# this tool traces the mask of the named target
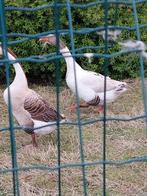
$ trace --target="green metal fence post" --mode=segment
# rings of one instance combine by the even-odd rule
[[[107,74],[108,70],[108,58],[105,57],[104,60],[104,76],[105,74],[104,83],[104,110],[103,127],[103,196],[106,196],[106,163],[105,165],[106,159],[106,128],[107,130],[106,125],[106,121],[107,123],[106,116],[106,87],[107,83],[106,79],[108,72]],[[107,38],[108,32],[108,1],[106,0],[104,2],[104,19],[105,35],[105,48],[104,50],[105,54],[108,54],[108,42]]]
[[[139,59],[140,63],[140,71],[141,77],[142,91],[143,97],[144,109],[146,117],[146,137],[147,135],[147,92],[145,84],[144,70],[144,66],[143,57],[140,55]],[[139,24],[137,11],[136,2],[135,0],[132,0],[133,13],[135,25],[136,34],[137,38],[137,40],[141,40],[141,37],[139,28]]]
[[[11,144],[11,149],[12,165],[12,169],[17,168],[17,156],[16,147],[15,136],[13,124],[13,119],[11,103],[11,96],[9,88],[8,89],[8,103],[9,121],[10,138]],[[2,42],[3,54],[4,58],[8,59],[7,54],[7,38],[6,21],[4,7],[4,1],[2,0],[0,0],[0,22],[1,26]],[[19,186],[18,171],[16,170],[14,171],[13,172],[13,176],[12,180],[13,182],[13,192],[14,196],[19,196]],[[9,65],[9,63],[5,63],[6,71],[6,75],[7,87],[9,86],[10,82]]]
[[[60,91],[60,61],[61,60],[57,59],[55,61],[55,65],[56,81],[56,96],[57,104],[56,102],[57,106],[58,115],[57,128],[57,139],[58,155],[58,168],[59,166],[58,171],[58,192],[59,196],[61,196],[62,192],[61,185],[62,180],[61,179],[61,167],[60,169],[61,161],[61,145],[60,132],[59,115],[60,99],[59,95]],[[54,3],[54,9],[55,31],[57,38],[56,54],[58,57],[59,53],[59,38],[60,22],[60,9],[58,7],[58,0],[55,0]]]
[[[77,83],[76,71],[77,71],[74,65],[75,82],[76,92],[76,102],[78,107],[77,112],[77,117],[79,133],[80,143],[80,155],[82,172],[83,184],[83,190],[84,196],[87,196],[88,192],[87,194],[87,182],[86,178],[85,165],[82,164],[85,162],[84,153],[84,146],[82,129],[80,117],[80,109],[79,105],[80,102],[78,94]],[[73,55],[75,54],[74,37],[72,22],[71,8],[70,4],[70,0],[66,0],[67,4],[67,10],[69,25],[70,38],[71,44],[72,53]]]

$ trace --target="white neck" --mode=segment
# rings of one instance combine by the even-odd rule
[[[72,55],[67,47],[66,47],[62,49],[60,49],[61,54],[64,56],[66,62],[67,68],[67,73],[71,72],[74,73],[74,65],[75,67],[77,72],[80,68],[81,71],[82,69],[78,63],[76,62],[72,56]]]
[[[18,63],[14,63],[13,66],[15,70],[16,75],[15,76],[13,83],[17,83],[14,85],[20,86],[24,85],[22,86],[28,86],[26,77],[24,72],[20,64],[21,63],[16,62]],[[8,52],[8,56],[9,60],[16,60],[16,59],[13,55]]]

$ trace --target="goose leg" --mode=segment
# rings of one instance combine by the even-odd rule
[[[77,110],[77,106],[78,105],[74,104],[69,107],[69,108],[71,112],[75,112],[76,108]],[[80,104],[79,107],[82,108],[89,107],[89,105],[87,104]]]
[[[76,106],[76,104],[74,104],[70,106],[69,109],[71,112],[75,112]]]
[[[86,104],[80,104],[80,107],[86,108],[84,107],[89,107],[89,104],[85,103]]]
[[[98,113],[103,113],[104,111],[104,106],[100,105],[98,107]]]
[[[74,104],[73,105],[69,107],[69,108],[71,112],[75,112],[76,108],[77,110],[77,106],[78,105]],[[103,113],[104,111],[104,106],[103,105],[99,105],[98,108],[98,113]],[[80,104],[79,107],[81,108],[85,108],[90,106],[90,105],[86,103],[84,104]]]
[[[38,145],[36,141],[36,136],[34,132],[33,134],[31,134],[32,139],[32,143],[34,147],[38,147]]]

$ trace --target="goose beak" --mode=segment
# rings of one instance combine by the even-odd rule
[[[51,35],[45,36],[40,38],[39,41],[45,43],[46,45],[46,43],[50,45],[54,45],[53,46],[57,45],[57,40],[55,35],[53,34],[49,34]],[[59,45],[60,49],[62,49],[66,47],[65,43],[59,39]]]
[[[39,40],[39,41],[44,43],[48,43],[49,41],[48,37],[41,37]]]
[[[56,45],[56,39],[55,35],[51,34],[50,35],[42,37],[39,39],[40,42],[47,43],[51,45]]]

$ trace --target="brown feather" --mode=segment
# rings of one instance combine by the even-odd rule
[[[94,99],[88,102],[89,105],[96,106],[100,103],[100,99],[99,96],[96,96]]]
[[[24,109],[28,111],[31,115],[32,119],[46,122],[55,121],[58,119],[58,113],[49,105],[47,101],[42,98],[41,96],[34,92],[30,94],[25,98],[24,105]],[[59,118],[60,120],[64,119],[64,117],[59,114]]]

